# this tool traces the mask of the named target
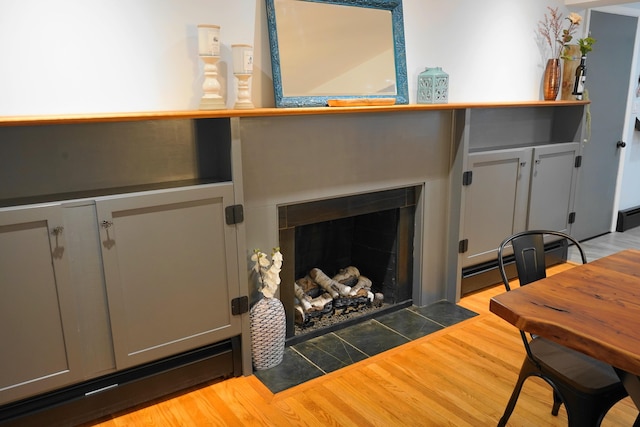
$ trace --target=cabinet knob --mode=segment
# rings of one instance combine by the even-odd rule
[[[58,226],[54,228],[53,227],[52,234],[56,236],[60,235],[64,231],[64,227],[60,226]]]
[[[626,147],[626,142],[622,141],[618,141],[616,145],[618,149],[619,148],[623,148]]]
[[[520,165],[521,167],[525,167],[527,162],[525,161],[523,162],[521,162]]]
[[[101,222],[101,226],[106,229],[107,229],[113,226],[113,222],[112,221],[104,220]]]

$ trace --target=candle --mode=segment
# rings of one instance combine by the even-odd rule
[[[198,28],[198,39],[199,55],[206,56],[220,56],[220,42],[219,38],[220,30],[220,26],[204,24],[201,24],[197,26]]]
[[[233,66],[233,70],[234,74],[251,74],[253,69],[253,49],[251,45],[243,44],[232,44]]]

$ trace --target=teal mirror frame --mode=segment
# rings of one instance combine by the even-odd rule
[[[396,95],[384,95],[368,94],[364,96],[337,95],[325,96],[284,96],[278,41],[276,16],[274,0],[266,0],[267,19],[271,58],[275,102],[277,107],[316,107],[327,106],[329,100],[337,99],[378,98],[395,98],[395,104],[408,104],[408,86],[406,60],[402,0],[300,0],[302,1],[387,10],[391,11],[393,40],[395,63]]]

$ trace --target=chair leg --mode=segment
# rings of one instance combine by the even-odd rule
[[[519,378],[515,386],[509,401],[501,418],[498,423],[498,427],[502,427],[506,426],[508,420],[514,409],[521,390],[526,377],[519,377]]]
[[[498,423],[498,427],[502,427],[506,426],[507,422],[515,407],[517,401],[525,380],[536,370],[535,366],[531,362],[527,356],[525,359],[521,368],[518,379],[515,385],[512,393],[508,403],[502,416]]]
[[[559,409],[563,402],[558,393],[554,388],[553,393],[553,398],[552,415],[557,416],[559,412]]]

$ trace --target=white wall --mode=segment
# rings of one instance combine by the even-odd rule
[[[6,115],[192,109],[198,106],[202,82],[199,78],[202,68],[197,55],[197,23],[217,24],[221,26],[222,52],[221,80],[228,80],[229,70],[223,67],[230,62],[230,43],[254,43],[255,0],[0,0],[0,115]]]
[[[640,28],[636,32],[635,55],[631,73],[627,116],[625,122],[625,127],[622,131],[621,138],[627,143],[622,152],[618,181],[616,203],[614,207],[614,217],[612,221],[612,229],[616,229],[617,211],[640,206],[640,192],[637,187],[640,180],[640,131],[635,130],[635,119],[640,117],[640,93],[638,93],[640,73]],[[605,7],[598,10],[606,12],[632,16],[640,16],[640,3],[629,4],[616,7]]]
[[[634,89],[631,96],[632,100],[632,105],[624,140],[628,143],[624,151],[624,156],[622,173],[619,178],[620,182],[619,202],[618,207],[621,210],[640,206],[640,193],[639,189],[640,177],[640,132],[634,128],[636,118],[640,119],[640,97],[637,97]],[[640,59],[636,54],[636,61],[633,68],[636,72],[632,75],[635,77],[634,84],[637,84],[640,71]],[[639,41],[637,36],[636,42],[636,46],[638,46]],[[631,88],[636,89],[637,86]]]
[[[230,44],[247,43],[256,45],[256,66],[253,79],[253,98],[255,106],[273,106],[270,62],[263,0],[0,0],[0,115],[9,115],[197,109],[201,95],[202,65],[197,56],[197,23],[220,24],[222,44],[221,81],[228,108],[235,102],[234,80],[230,64]],[[450,74],[450,102],[517,101],[541,99],[541,81],[545,58],[540,48],[536,28],[548,5],[559,6],[566,13],[562,0],[541,1],[537,0],[403,0],[410,102],[416,102],[417,76],[425,67],[440,66]]]
[[[546,46],[540,42],[536,29],[546,10],[546,6],[560,6],[566,15],[567,11],[563,7],[561,2],[532,0],[446,0],[404,0],[404,4],[408,70],[411,100],[415,103],[415,93],[417,89],[417,75],[426,67],[441,66],[450,76],[449,102],[467,102],[516,101],[542,99],[541,84],[547,57]]]

